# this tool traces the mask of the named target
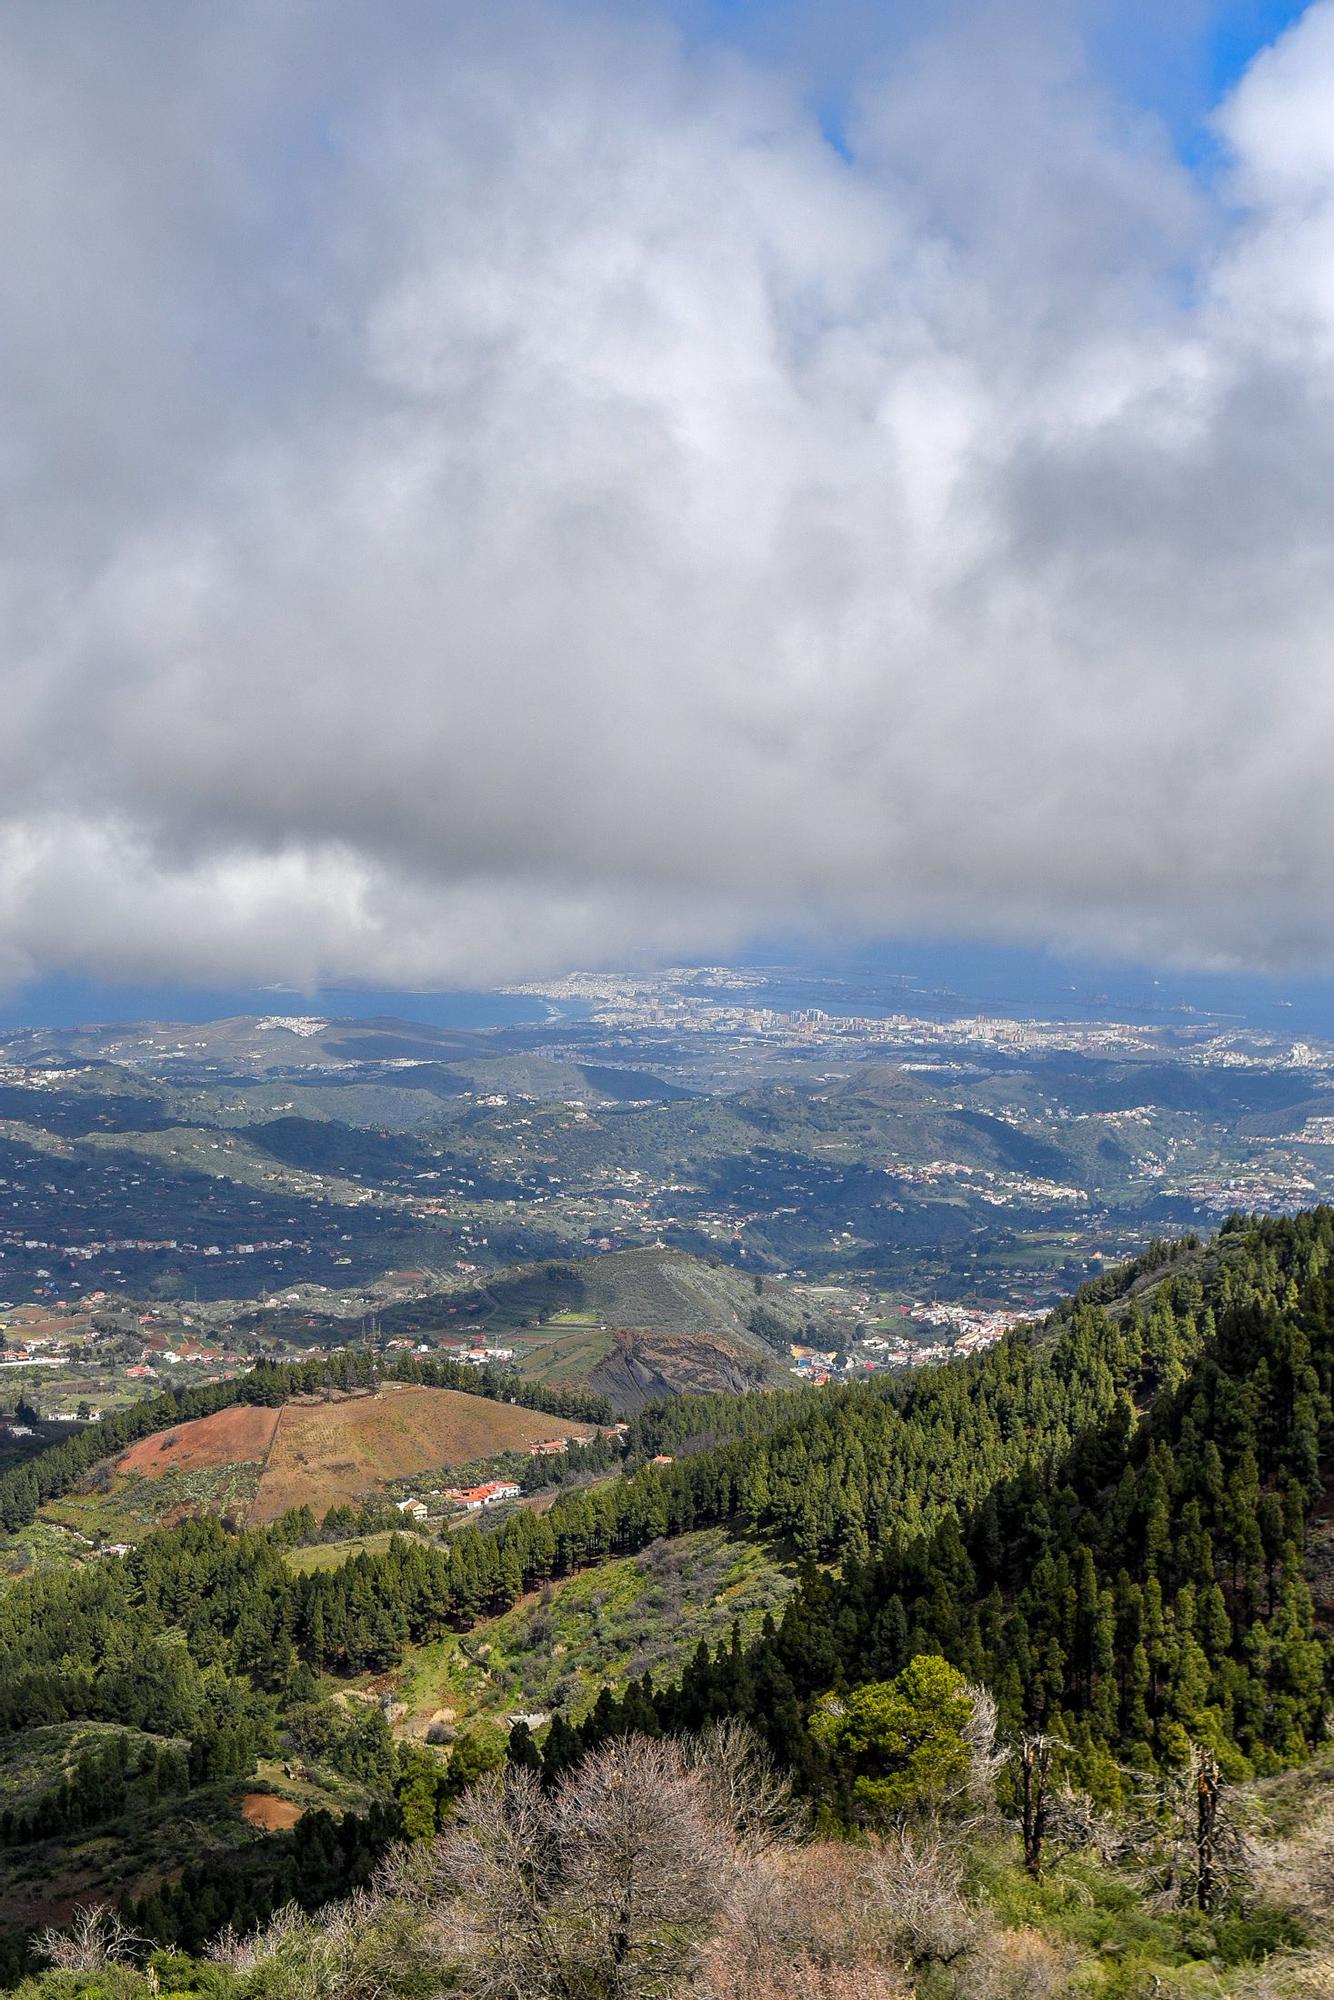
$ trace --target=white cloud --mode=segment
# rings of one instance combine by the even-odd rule
[[[1229,173],[1208,193],[1175,162],[1162,132],[1099,88],[1066,37],[980,15],[868,67],[843,158],[786,81],[725,54],[690,54],[645,16],[402,6],[379,36],[362,8],[155,6],[68,14],[32,3],[0,19],[0,229],[5,241],[0,499],[15,530],[0,553],[0,969],[455,985],[654,949],[712,951],[776,925],[972,932],[1215,962],[1329,964],[1334,958],[1329,751],[1334,713],[1334,153],[1320,112],[1334,86],[1334,6],[1323,0],[1246,77],[1218,115]]]

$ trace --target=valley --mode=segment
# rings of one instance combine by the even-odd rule
[[[1173,1875],[1180,1784],[1208,1756],[1238,1820],[1285,1812],[1296,1840],[1316,1825],[1334,1642],[1330,1549],[1333,1211],[1229,1214],[1216,1232],[1203,1181],[1287,1201],[1323,1189],[1324,1055],[1316,1048],[1248,1048],[1137,1030],[1096,1049],[982,1037],[969,1022],[894,1029],[801,1024],[800,1030],[598,1020],[481,1033],[292,1018],[86,1034],[8,1049],[0,1428],[0,1974],[34,1973],[37,1931],[110,1897],[185,1992],[211,1936],[368,1891],[375,1924],[403,1917],[374,1872],[397,1841],[444,1840],[495,1771],[533,1771],[554,1798],[609,1747],[742,1723],[785,1772],[834,1852],[800,1844],[783,1864],[793,1879],[888,1836],[866,1803],[898,1767],[842,1753],[821,1718],[927,1672],[985,1689],[996,1747],[975,1820],[923,1794],[892,1825],[931,1828],[957,1858],[956,1905],[1002,1963],[1110,2000],[1154,1990],[1242,1995],[1265,1953],[1298,1973],[1324,1935],[1261,1865],[1191,1929],[1118,1846],[1124,1828]],[[1015,1862],[1022,1746],[1041,1741],[1062,1772],[1043,1871]],[[968,1945],[967,1973],[913,1972],[917,2000],[971,2000],[986,1954]],[[97,1234],[120,1196],[142,1204],[144,1236]]]
[[[623,1411],[674,1387],[738,1388],[780,1378],[803,1359],[806,1374],[907,1365],[984,1343],[1161,1234],[1210,1230],[1231,1211],[1277,1212],[1334,1195],[1334,1158],[1325,1133],[1334,1103],[1334,1048],[1221,1023],[1067,1024],[870,1012],[867,992],[800,1007],[765,1005],[767,975],[750,973],[723,988],[695,974],[639,991],[558,995],[546,1026],[463,1031],[398,1021],[279,1016],[208,1023],[10,1032],[0,1043],[0,1398],[63,1421],[139,1394],[145,1382],[214,1380],[266,1353],[404,1339],[453,1353],[489,1343],[535,1380],[601,1386]]]

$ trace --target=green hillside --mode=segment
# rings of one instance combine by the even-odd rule
[[[517,1358],[523,1372],[541,1380],[587,1380],[592,1388],[608,1394],[619,1411],[638,1408],[655,1396],[689,1390],[738,1391],[783,1380],[787,1344],[800,1337],[806,1322],[801,1309],[780,1281],[756,1281],[734,1268],[661,1247],[616,1252],[556,1268],[565,1276],[561,1305],[541,1329],[527,1328]],[[487,1293],[507,1297],[502,1282]]]
[[[610,1771],[659,1832],[679,1807],[686,1852],[717,1857],[643,1947],[659,1964],[658,1985],[597,1984],[598,1924],[614,1876],[586,1873],[568,1942],[586,1992],[857,1996],[1283,1996],[1328,1991],[1329,1829],[1324,1741],[1334,1677],[1334,1210],[1288,1220],[1235,1222],[1210,1245],[1162,1251],[1090,1288],[1045,1327],[968,1363],[844,1388],[676,1399],[631,1422],[625,1475],[563,1491],[548,1509],[458,1531],[445,1550],[400,1538],[325,1568],[290,1559],[300,1522],[249,1535],[195,1521],[150,1538],[131,1557],[11,1585],[0,1597],[0,1726],[12,1744],[55,1725],[108,1722],[188,1743],[186,1795],[206,1814],[274,1760],[362,1785],[377,1804],[334,1827],[318,1813],[135,1898],[127,1917],[160,1942],[195,1952],[226,1921],[249,1925],[293,1898],[311,1908],[358,1887],[394,1838],[456,1840],[490,1794],[470,1789],[506,1746],[488,1718],[536,1704],[509,1744],[516,1771],[535,1768],[574,1825]],[[361,1910],[356,1929],[387,1995],[491,1991],[487,1935],[466,1928],[449,1866],[428,1892],[406,1862]],[[654,1621],[689,1631],[674,1592],[647,1601],[644,1559],[708,1530],[723,1599],[741,1581],[726,1544],[796,1554],[801,1574],[778,1617],[744,1594],[734,1630],[701,1640],[683,1669],[655,1637]],[[745,1791],[700,1789],[689,1741],[727,1717],[747,1724],[790,1780],[818,1838],[747,1848]],[[331,1918],[206,1974],[200,1990],[228,1996],[370,1990],[319,1957]],[[778,1921],[808,1984],[699,1985],[709,1966],[763,1970]],[[414,1717],[447,1688],[451,1743],[397,1747],[380,1691]],[[528,1923],[573,1922],[569,1851],[555,1845]],[[64,1835],[68,1856],[123,1838],[114,1791]],[[532,1863],[546,1852],[540,1785],[523,1842]],[[196,1975],[177,1958],[157,1973],[190,1991]],[[770,1918],[741,1890],[761,1870]],[[818,1907],[839,1913],[831,1933],[811,1926]]]
[[[441,1338],[470,1337],[512,1346],[521,1376],[541,1383],[591,1386],[624,1413],[659,1395],[692,1390],[738,1391],[785,1381],[788,1346],[812,1328],[804,1302],[779,1279],[755,1277],[723,1262],[656,1245],[580,1259],[553,1259],[507,1267],[480,1282],[391,1304],[377,1316],[381,1334]],[[300,1320],[304,1337],[340,1338],[345,1330],[332,1320],[313,1326],[311,1316],[270,1311],[262,1317],[265,1330],[280,1335]]]

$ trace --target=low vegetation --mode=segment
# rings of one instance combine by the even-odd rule
[[[713,1648],[736,1628],[746,1640],[756,1635],[766,1613],[779,1615],[795,1579],[757,1540],[739,1540],[715,1527],[653,1544],[637,1556],[618,1559],[543,1587],[499,1617],[480,1622],[469,1634],[450,1634],[407,1651],[402,1666],[374,1680],[373,1687],[393,1700],[397,1727],[407,1734],[424,1735],[429,1729],[447,1739],[479,1723],[504,1724],[515,1711],[546,1716],[558,1711],[577,1723],[587,1716],[604,1687],[680,1669],[702,1640]],[[288,1559],[304,1566],[313,1557],[337,1551],[297,1551]]]
[[[1226,1910],[1203,1912],[1145,1887],[1148,1870],[1183,1846],[1183,1833],[1162,1814],[1135,1868],[1108,1863],[1090,1835],[1067,1845],[1035,1879],[1016,1863],[1016,1837],[995,1799],[1005,1768],[987,1695],[955,1679],[948,1723],[911,1693],[878,1691],[905,1711],[878,1743],[881,1780],[898,1785],[892,1808],[882,1799],[841,1838],[812,1823],[791,1786],[746,1728],[728,1722],[667,1740],[632,1735],[588,1756],[552,1786],[520,1762],[477,1779],[454,1805],[442,1830],[388,1850],[368,1884],[310,1918],[293,1904],[253,1931],[223,1930],[199,1959],[155,1952],[139,1931],[108,1908],[83,1908],[69,1926],[48,1928],[38,1946],[55,1971],[24,1984],[21,2000],[130,2000],[161,1993],[244,2000],[420,2000],[450,1992],[472,2000],[928,2000],[1205,2000],[1312,2000],[1331,1991],[1334,1899],[1328,1807],[1303,1829],[1306,1846],[1295,1861],[1291,1842],[1254,1838]],[[930,1756],[909,1740],[923,1719],[933,1724]],[[919,1665],[936,1694],[945,1663],[924,1658]]]

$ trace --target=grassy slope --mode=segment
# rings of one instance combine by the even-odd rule
[[[363,1684],[399,1703],[395,1725],[401,1735],[420,1737],[443,1710],[443,1721],[456,1727],[482,1721],[501,1722],[513,1711],[549,1710],[558,1703],[575,1720],[591,1707],[603,1685],[617,1686],[645,1672],[677,1672],[702,1637],[715,1645],[738,1619],[745,1637],[758,1627],[765,1610],[779,1607],[794,1586],[792,1576],[757,1543],[732,1539],[721,1528],[698,1531],[569,1578],[464,1634],[410,1649],[401,1669]]]
[[[341,1541],[304,1546],[288,1551],[285,1558],[291,1568],[304,1575],[336,1569],[358,1554],[383,1554],[397,1535],[412,1533],[411,1527],[405,1523],[404,1527],[387,1529],[351,1537]]]
[[[103,1747],[115,1738],[126,1737],[132,1755],[145,1740],[162,1745],[174,1739],[147,1736],[144,1732],[112,1723],[81,1721],[38,1727],[0,1738],[0,1810],[11,1808],[26,1811],[49,1792],[56,1789],[84,1752]],[[189,1745],[175,1738],[182,1750]]]

